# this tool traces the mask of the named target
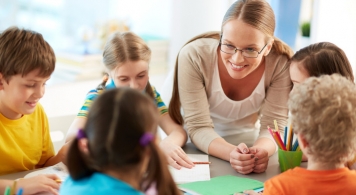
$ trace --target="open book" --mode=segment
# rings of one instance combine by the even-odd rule
[[[209,164],[196,164],[195,167],[194,167],[190,169],[182,167],[180,170],[178,170],[170,166],[169,165],[169,169],[175,182],[179,184],[184,183],[198,181],[203,181],[210,180],[210,169]],[[190,159],[194,162],[209,162],[208,155],[198,154],[187,154]]]

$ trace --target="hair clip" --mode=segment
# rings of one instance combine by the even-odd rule
[[[77,138],[78,140],[84,138],[86,138],[86,136],[85,132],[81,129],[79,129],[77,134]]]
[[[147,145],[153,140],[154,136],[152,133],[147,132],[145,133],[141,136],[141,137],[139,142],[141,146],[145,146]]]

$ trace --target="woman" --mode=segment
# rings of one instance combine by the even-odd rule
[[[172,98],[169,107],[169,114],[177,123],[184,124],[193,143],[201,150],[209,154],[230,162],[232,167],[239,173],[246,174],[253,172],[260,173],[266,170],[268,163],[268,159],[276,150],[276,146],[267,130],[267,125],[273,125],[273,120],[277,119],[280,129],[286,125],[288,116],[287,101],[292,85],[289,74],[289,68],[286,64],[292,55],[292,50],[285,44],[273,36],[275,25],[275,17],[272,9],[266,1],[260,0],[239,0],[232,5],[225,14],[222,25],[221,33],[213,32],[197,36],[188,42],[181,50],[177,58]],[[255,126],[260,114],[260,130]],[[182,106],[184,113],[184,122],[179,107]],[[228,136],[233,139],[227,141],[220,136]]]

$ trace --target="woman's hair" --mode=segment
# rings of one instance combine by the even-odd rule
[[[150,48],[149,48],[142,38],[131,32],[117,32],[111,35],[104,48],[103,57],[103,62],[107,70],[111,71],[125,63],[131,61],[138,61],[142,60],[148,63],[150,62],[151,52]],[[146,86],[145,90],[153,99],[154,95],[150,83],[148,82]],[[103,82],[96,88],[100,88],[104,89],[107,79],[103,79]]]
[[[311,77],[299,85],[295,86],[294,90],[290,93],[289,100],[289,109],[291,113],[292,122],[295,133],[300,133],[308,143],[308,152],[313,160],[319,162],[344,163],[351,158],[353,153],[356,149],[356,117],[355,113],[356,105],[356,86],[353,82],[338,74],[326,75],[318,77]]]
[[[84,132],[85,136],[88,140],[88,154],[81,152],[78,145],[79,136],[74,140],[69,149],[67,159],[67,165],[70,175],[75,181],[89,176],[95,172],[101,172],[108,169],[117,171],[123,174],[133,171],[139,170],[144,158],[149,158],[148,166],[144,178],[136,178],[141,180],[141,187],[144,192],[154,181],[159,194],[178,194],[178,190],[169,172],[165,156],[161,153],[154,139],[146,144],[141,143],[142,137],[148,133],[156,135],[159,115],[156,107],[152,100],[146,95],[136,90],[128,88],[114,88],[106,91],[95,100],[89,112],[87,122],[84,129],[79,132]],[[149,157],[146,152],[149,152]]]
[[[329,42],[320,42],[318,43],[312,44],[299,50],[295,54],[291,59],[290,62],[297,62],[302,65],[304,69],[308,72],[310,76],[314,76],[317,77],[323,75],[330,75],[334,73],[337,73],[343,76],[352,81],[354,81],[353,71],[350,63],[343,50],[334,44]]]
[[[55,64],[56,60],[54,52],[51,46],[46,42],[41,34],[37,32],[29,30],[21,29],[15,27],[11,27],[0,33],[0,72],[6,81],[9,81],[10,77],[15,75],[20,74],[24,76],[34,70],[39,69],[39,76],[47,77],[51,75],[55,68]]]
[[[278,38],[274,37],[275,23],[275,18],[274,13],[270,5],[264,0],[238,0],[230,6],[225,15],[223,19],[221,28],[221,32],[210,32],[199,35],[195,37],[188,41],[185,45],[198,39],[205,38],[213,38],[219,40],[223,32],[223,28],[226,23],[230,21],[235,19],[239,19],[264,33],[266,36],[266,40],[273,38],[274,42],[271,50],[280,55],[285,55],[289,59],[292,57],[293,53],[292,49]],[[175,65],[175,71],[172,98],[169,105],[169,113],[173,120],[180,124],[183,124],[183,119],[181,115],[180,108],[181,106],[179,98],[177,75],[178,65],[178,56]]]

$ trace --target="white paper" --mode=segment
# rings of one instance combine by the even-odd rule
[[[175,182],[178,184],[191,182],[198,181],[203,181],[210,180],[210,169],[209,164],[196,164],[195,167],[194,167],[190,169],[182,167],[180,170],[178,170],[170,166],[169,165],[169,169]],[[190,159],[194,162],[209,162],[208,155],[200,154],[187,154]]]
[[[65,165],[62,163],[58,163],[58,164],[48,167],[34,171],[24,176],[26,177],[23,178],[27,178],[32,177],[43,174],[54,174],[58,176],[63,182],[69,174],[67,169]],[[54,194],[47,192],[42,192],[35,195],[54,195]]]
[[[43,174],[54,174],[58,176],[62,181],[69,175],[66,166],[62,163],[58,163],[58,164],[48,167],[34,171],[26,175],[24,178],[34,177],[35,176]]]

